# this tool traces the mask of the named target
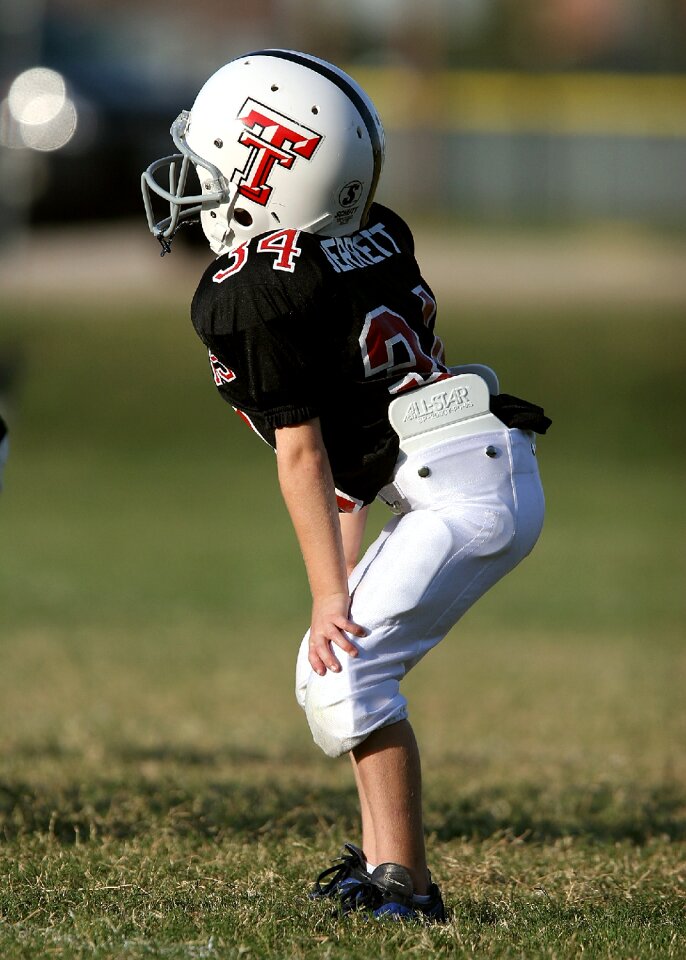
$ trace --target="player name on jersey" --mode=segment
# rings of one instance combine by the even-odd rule
[[[377,264],[401,251],[396,242],[382,223],[377,223],[369,229],[362,230],[350,236],[335,238],[328,238],[322,241],[320,245],[329,262],[337,273],[344,272]]]

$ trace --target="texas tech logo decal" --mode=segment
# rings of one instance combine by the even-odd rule
[[[242,106],[238,118],[246,128],[239,136],[239,142],[250,151],[244,167],[235,169],[231,179],[233,183],[238,185],[239,193],[260,205],[266,205],[272,192],[268,179],[275,164],[291,169],[298,157],[309,161],[324,137],[250,98]]]

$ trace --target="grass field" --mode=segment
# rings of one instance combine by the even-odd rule
[[[535,957],[686,957],[686,737],[684,629],[684,372],[686,325],[677,310],[444,311],[442,327],[451,362],[482,360],[496,367],[507,390],[544,402],[555,426],[539,446],[549,514],[542,541],[528,562],[485,598],[405,683],[423,753],[431,865],[453,912],[451,924],[436,930],[339,921],[304,897],[311,878],[357,830],[352,780],[345,761],[329,761],[314,747],[292,696],[292,660],[309,612],[304,574],[276,485],[272,456],[214,395],[205,356],[180,307],[177,313],[119,314],[115,302],[71,311],[4,305],[0,319],[0,351],[24,359],[10,414],[13,448],[0,508],[0,862],[0,958],[252,958]]]

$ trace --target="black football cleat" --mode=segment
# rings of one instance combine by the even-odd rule
[[[351,843],[346,843],[340,857],[333,861],[334,865],[326,869],[319,874],[312,889],[309,894],[309,899],[318,900],[343,896],[353,889],[369,882],[369,875],[366,869],[366,859],[362,850]]]
[[[385,863],[380,865],[364,880],[349,884],[341,895],[341,911],[345,915],[357,910],[367,910],[376,919],[435,922],[445,922],[447,918],[445,908],[439,888],[435,883],[430,883],[428,894],[429,900],[425,902],[417,902],[414,898],[413,884],[409,873],[405,867],[394,863]]]

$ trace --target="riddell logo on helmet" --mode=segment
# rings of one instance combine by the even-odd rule
[[[238,118],[246,128],[239,136],[239,142],[250,151],[244,167],[235,169],[231,179],[238,187],[240,194],[263,206],[267,204],[273,188],[267,182],[273,168],[276,164],[291,170],[298,157],[309,161],[322,140],[323,136],[258,102],[248,97],[239,113]]]

